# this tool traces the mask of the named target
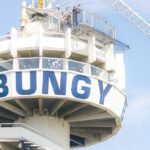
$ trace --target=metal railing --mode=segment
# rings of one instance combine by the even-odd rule
[[[49,38],[49,37],[56,38],[65,38],[65,33],[61,32],[57,32],[56,31],[52,32],[46,32],[42,33],[38,32],[24,33],[20,32],[16,33],[15,37],[17,37],[19,39],[28,37],[33,38],[31,37],[35,38],[36,41],[39,42],[40,37]],[[73,35],[72,36],[71,44],[72,48],[72,51],[74,51],[81,54],[88,55],[87,47],[88,45],[88,41],[84,41],[78,38],[77,36]],[[100,49],[96,47],[96,51],[97,57],[100,57],[105,59],[105,53],[106,53],[105,49]],[[10,38],[12,37],[7,35],[5,36],[0,37],[0,42],[5,40],[6,42],[6,38],[8,40],[12,39]],[[31,45],[30,40],[32,43],[32,40],[30,39],[28,40]],[[11,45],[12,44],[8,43],[7,45]],[[8,46],[5,48],[8,49]],[[10,42],[12,41],[8,41]],[[1,44],[3,44],[2,42]]]
[[[47,135],[46,135],[42,132],[34,128],[33,128],[30,126],[26,124],[20,123],[0,123],[0,128],[11,128],[15,127],[13,128],[18,127],[23,128],[31,132],[40,136],[41,137],[54,142],[54,143],[58,144],[63,147],[65,147],[61,144],[60,144],[55,140],[53,140],[55,139],[51,137]],[[24,137],[23,134],[22,137]]]
[[[97,77],[105,80],[109,80],[108,73],[108,72],[104,70],[89,64],[77,61],[67,59],[59,58],[38,57],[33,57],[31,58],[19,58],[11,60],[4,61],[0,61],[0,73],[2,72],[9,71],[31,70],[41,69],[46,70],[54,70],[69,71],[84,74]]]
[[[67,22],[67,18],[63,16],[58,17],[50,16],[50,14],[46,22],[44,22],[46,26],[47,30],[47,32],[42,33],[18,33],[17,37],[27,36],[27,37],[32,35],[34,34],[34,35],[38,34],[37,35],[41,34],[46,35],[52,35],[51,32],[60,33],[64,33],[66,28],[72,28],[82,24],[86,25],[90,27],[91,27],[97,31],[99,31],[105,33],[105,34],[111,36],[109,37],[115,38],[115,27],[111,25],[105,20],[95,14],[92,13],[82,9],[80,9],[80,11],[75,15],[72,13],[69,14],[71,19],[70,20],[70,25],[68,26]],[[9,34],[0,37],[0,41],[11,39],[11,33],[7,33]]]
[[[7,35],[0,36],[0,41],[9,40],[11,39],[11,35],[7,34]]]
[[[84,24],[95,29],[96,30],[104,33],[109,36],[113,38],[115,38],[115,34],[116,30],[114,26],[110,25],[108,22],[97,15],[82,9],[80,9],[80,11],[75,15],[77,15],[75,19],[73,17],[73,26],[77,26],[81,24]],[[74,23],[75,22],[77,23]]]
[[[17,37],[21,38],[22,37],[30,37],[35,36],[33,37],[38,36],[51,37],[64,37],[65,35],[66,34],[62,32],[58,32],[55,31],[51,32],[42,32],[44,33],[37,32],[23,33],[19,33],[18,32]]]

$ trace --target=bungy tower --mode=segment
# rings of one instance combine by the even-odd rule
[[[19,30],[12,28],[9,34],[0,37],[0,145],[2,150],[69,150],[73,148],[84,147],[104,141],[113,136],[118,132],[121,127],[124,114],[127,103],[126,95],[124,91],[125,87],[125,76],[123,52],[115,50],[117,42],[122,46],[127,46],[116,40],[115,33],[115,28],[106,21],[102,19],[93,13],[84,10],[78,6],[74,8],[69,8],[65,11],[58,7],[53,7],[53,1],[48,1],[43,0],[35,1],[33,0],[32,3],[27,5],[26,1],[22,1],[21,21],[21,26]]]

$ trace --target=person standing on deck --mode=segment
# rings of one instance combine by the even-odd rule
[[[78,25],[79,23],[79,16],[81,11],[80,6],[80,5],[79,3],[77,7],[75,6],[74,6],[72,11],[73,15],[73,25],[74,27]]]

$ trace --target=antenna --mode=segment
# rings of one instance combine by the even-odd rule
[[[52,6],[55,1],[56,0],[32,0],[32,7],[41,9],[48,8],[52,8]]]
[[[43,9],[44,8],[45,0],[37,0],[39,1],[38,5],[40,9]]]

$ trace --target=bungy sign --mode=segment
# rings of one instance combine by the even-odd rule
[[[0,77],[0,98],[6,97],[8,96],[10,91],[13,91],[16,95],[20,95],[24,96],[37,94],[51,96],[64,96],[81,99],[91,99],[96,98],[99,102],[100,104],[104,104],[104,101],[105,97],[111,89],[112,85],[108,84],[103,84],[105,83],[100,80],[94,80],[89,77],[82,75],[75,75],[64,72],[44,71],[43,70],[42,74],[40,72],[36,71],[32,71],[28,72],[19,72],[13,73],[14,82],[10,86],[9,76],[5,74],[1,74]],[[40,76],[42,75],[42,78]]]
[[[0,75],[0,99],[10,99],[19,97],[26,97],[24,98],[33,97],[38,97],[40,96],[48,98],[58,98],[89,101],[98,104],[102,105],[106,105],[109,108],[113,108],[116,112],[120,114],[122,113],[122,109],[125,101],[125,96],[116,88],[110,84],[96,78],[74,73],[73,72],[51,71],[41,71],[38,70],[34,71],[29,71],[9,72],[1,74]],[[122,105],[121,107],[118,105]]]

